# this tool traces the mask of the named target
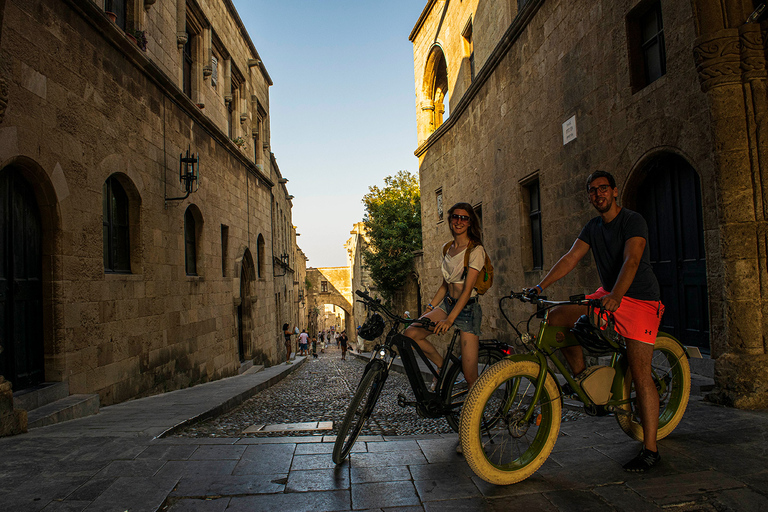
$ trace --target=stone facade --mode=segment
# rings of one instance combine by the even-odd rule
[[[297,307],[305,260],[296,246],[296,233],[291,221],[291,200],[269,145],[269,76],[230,0],[171,1],[167,2],[129,1],[126,11],[113,23],[98,3],[69,0],[8,0],[2,3],[0,55],[9,101],[0,129],[0,176],[13,196],[39,215],[39,238],[10,242],[17,250],[37,252],[39,275],[27,279],[41,290],[32,309],[40,334],[18,343],[38,362],[39,381],[68,381],[70,393],[99,393],[102,405],[238,374],[242,361],[255,360],[269,365],[284,359],[280,324],[299,320]],[[179,188],[179,159],[188,149],[199,156],[199,180],[189,196]],[[107,272],[104,253],[127,259],[127,268]],[[4,300],[4,328],[10,320],[22,305]],[[119,217],[116,205],[127,206],[127,225],[106,218],[106,210]],[[136,30],[148,40],[145,52],[129,36]],[[108,248],[104,234],[113,229],[117,246]],[[23,373],[5,360],[6,373]],[[107,184],[114,193],[115,205],[107,200]]]
[[[429,0],[411,34],[414,58],[424,253],[421,296],[428,297],[439,284],[440,245],[451,237],[441,209],[460,201],[473,203],[484,222],[484,242],[496,269],[495,285],[483,299],[483,333],[509,341],[509,329],[498,313],[497,299],[511,291],[535,284],[570,247],[584,224],[595,214],[586,197],[584,179],[597,168],[614,173],[620,186],[620,205],[660,215],[649,219],[652,251],[678,253],[667,267],[659,256],[654,264],[668,306],[664,321],[676,327],[676,336],[688,337],[716,360],[717,400],[741,407],[768,407],[768,328],[766,324],[766,205],[765,136],[762,128],[765,106],[765,22],[745,24],[753,3],[734,0],[654,1],[532,0],[513,2]],[[657,9],[663,24],[664,71],[658,79],[647,80],[637,42],[638,24],[645,23],[650,9]],[[549,292],[558,297],[591,291],[599,284],[589,256]],[[514,304],[512,316],[521,320],[529,308]]]

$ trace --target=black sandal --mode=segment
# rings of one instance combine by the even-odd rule
[[[637,456],[623,466],[624,470],[628,472],[642,473],[650,469],[661,460],[659,453],[651,451],[643,447]]]

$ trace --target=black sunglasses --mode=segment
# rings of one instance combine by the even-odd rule
[[[450,216],[452,220],[460,220],[466,222],[470,221],[470,217],[466,215],[452,214]]]

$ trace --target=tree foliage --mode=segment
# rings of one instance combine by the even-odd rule
[[[363,250],[364,261],[372,279],[385,300],[390,301],[394,293],[405,285],[407,277],[413,268],[414,251],[421,249],[421,226],[420,193],[417,177],[406,171],[400,171],[394,176],[389,176],[384,179],[385,187],[372,186],[363,198],[366,212],[363,220],[368,234],[368,245]]]

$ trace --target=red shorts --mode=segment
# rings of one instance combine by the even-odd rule
[[[664,305],[659,301],[649,301],[623,297],[618,310],[613,313],[616,332],[627,338],[654,345],[661,318],[664,312]],[[585,296],[589,299],[598,299],[610,294],[601,286],[595,293]]]

